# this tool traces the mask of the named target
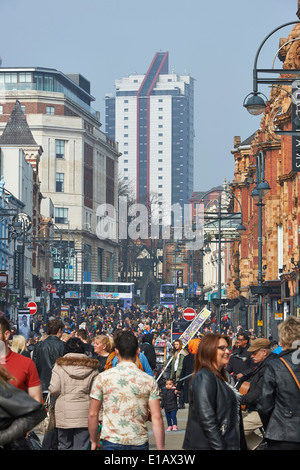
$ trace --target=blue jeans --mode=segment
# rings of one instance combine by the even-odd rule
[[[126,445],[114,443],[111,442],[106,440],[103,440],[102,443],[102,450],[121,450],[119,451],[126,450],[140,450],[145,451],[149,450],[149,444],[147,441],[145,444],[137,446],[133,445]]]
[[[168,426],[177,425],[177,411],[175,410],[174,410],[167,412],[167,411],[165,412],[166,416],[166,418]]]

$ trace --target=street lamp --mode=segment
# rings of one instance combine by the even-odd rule
[[[263,226],[262,218],[263,198],[268,192],[270,189],[268,182],[264,178],[264,155],[261,151],[256,158],[256,186],[252,192],[252,196],[255,201],[259,211],[258,232],[258,270],[257,274],[258,284],[257,289],[254,290],[258,295],[258,319],[257,323],[258,327],[258,336],[262,337],[262,327],[263,323],[262,306],[264,290],[263,281],[262,253],[262,248],[263,240],[262,236]]]
[[[259,115],[264,112],[264,111],[266,107],[266,103],[263,98],[258,95],[263,95],[266,99],[267,100],[266,96],[259,92],[252,92],[246,96],[244,100],[243,105],[251,115]]]
[[[230,237],[226,240],[222,240],[223,235],[222,230],[231,229],[233,228],[235,233],[243,233],[246,229],[243,223],[242,207],[240,202],[233,193],[223,188],[221,189],[213,189],[202,196],[200,203],[205,203],[205,201],[216,202],[217,199],[209,200],[208,196],[212,193],[218,192],[218,210],[209,214],[206,207],[204,207],[204,221],[207,220],[204,224],[204,230],[208,233],[212,231],[216,231],[215,236],[216,240],[215,241],[218,245],[218,298],[213,301],[218,307],[218,326],[220,331],[221,322],[222,286],[222,243],[228,242],[230,243],[234,237]],[[224,212],[224,204],[222,201],[222,193],[227,193],[232,198],[236,200],[240,208],[240,212],[232,213],[227,210]],[[237,221],[237,215],[239,218]],[[215,225],[217,222],[217,228]],[[211,238],[210,242],[212,242]]]
[[[13,220],[13,226],[16,232],[18,238],[22,243],[17,245],[16,250],[14,257],[15,269],[15,276],[18,271],[18,279],[14,279],[15,287],[19,289],[19,304],[20,308],[23,308],[24,300],[24,267],[25,249],[26,237],[31,228],[31,218],[27,214],[23,213],[19,213]]]
[[[300,23],[300,21],[292,21],[277,27],[268,34],[261,43],[257,51],[254,62],[253,71],[253,91],[246,96],[244,100],[243,105],[251,115],[260,115],[265,110],[267,103],[266,104],[267,98],[262,93],[258,91],[258,83],[267,84],[267,83],[271,84],[276,83],[289,84],[295,79],[286,76],[279,78],[267,78],[265,77],[259,78],[259,73],[265,74],[268,73],[279,75],[283,73],[290,75],[299,75],[299,70],[292,69],[288,69],[284,71],[281,69],[258,69],[257,67],[259,55],[263,46],[266,42],[274,33],[283,28],[287,26]],[[264,96],[266,101],[261,97]]]

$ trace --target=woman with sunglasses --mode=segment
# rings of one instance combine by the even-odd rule
[[[189,393],[189,413],[183,445],[183,449],[204,450],[239,450],[245,448],[245,444],[242,426],[239,398],[238,394],[229,383],[227,378],[226,367],[229,359],[231,342],[229,336],[218,334],[206,334],[201,341],[195,359],[194,374],[190,384]]]

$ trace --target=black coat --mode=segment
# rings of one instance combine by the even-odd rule
[[[228,373],[233,375],[234,380],[236,380],[236,375],[240,374],[247,375],[253,371],[255,365],[251,357],[251,352],[248,351],[248,345],[245,349],[241,347],[236,349],[232,352],[226,369]]]
[[[271,360],[278,358],[278,355],[274,353],[270,353],[264,360],[257,364],[253,372],[248,376],[243,377],[245,380],[250,382],[250,386],[249,390],[246,394],[241,396],[241,404],[246,406],[247,410],[252,411],[257,411],[257,403],[258,399],[261,395],[263,380],[264,375],[269,362]]]
[[[280,359],[280,357],[284,358],[291,368],[300,382],[300,350],[288,350],[279,354],[277,359],[270,361],[264,375],[262,392],[257,405],[265,430],[265,438],[277,441],[286,442],[295,442],[300,443],[300,392],[291,374],[284,363]]]
[[[239,450],[241,446],[240,441],[239,409],[238,401],[235,393],[226,383],[221,380],[212,372],[208,370],[202,369],[193,377],[190,386],[190,390],[189,413],[185,436],[183,444],[183,449],[206,450]]]
[[[37,368],[38,373],[41,381],[42,392],[47,392],[50,382],[52,373],[52,369],[58,357],[63,356],[64,354],[64,342],[54,335],[50,335],[45,339],[39,342],[35,345],[32,358]]]
[[[182,369],[180,375],[180,379],[181,379],[193,373],[194,367],[194,359],[195,355],[190,353],[188,355],[184,357],[183,362]],[[184,380],[180,380],[176,385],[177,390],[183,393],[183,401],[184,403],[188,403],[189,399],[189,385],[192,377],[190,377]]]
[[[162,394],[161,407],[165,409],[166,412],[175,411],[173,410],[177,411],[178,407],[177,402],[177,397],[175,394],[175,388],[169,389],[165,388],[162,392]]]
[[[155,349],[152,343],[153,338],[153,334],[145,334],[142,339],[142,343],[140,346],[140,351],[143,352],[147,359],[152,370],[156,369],[156,356]]]

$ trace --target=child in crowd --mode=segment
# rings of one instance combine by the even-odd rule
[[[177,424],[177,412],[178,408],[177,401],[177,392],[175,388],[174,381],[170,379],[166,379],[165,387],[162,391],[161,407],[165,409],[165,413],[168,426],[167,431],[175,431],[178,429]]]

